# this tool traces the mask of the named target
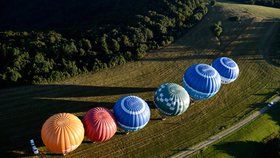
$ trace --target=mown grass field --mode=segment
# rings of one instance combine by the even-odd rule
[[[217,3],[218,5],[230,10],[238,10],[239,13],[246,13],[250,14],[254,16],[256,15],[260,17],[267,18],[279,18],[280,10],[277,8],[267,7],[258,5],[244,4],[240,4],[230,1],[222,0],[221,3]]]
[[[252,122],[246,125],[241,129],[233,134],[227,137],[221,141],[213,145],[194,155],[190,158],[198,158],[213,157],[218,158],[241,157],[248,158],[259,157],[264,148],[264,141],[270,137],[275,136],[279,133],[280,127],[280,118],[279,114],[280,108],[280,103],[274,105],[267,113],[258,118]]]
[[[264,105],[264,101],[275,93],[280,87],[280,68],[270,63],[270,59],[265,57],[265,48],[270,45],[270,38],[279,24],[274,20],[252,13],[239,12],[238,8],[232,11],[231,7],[217,6],[211,9],[205,19],[178,41],[168,47],[153,51],[140,61],[127,64],[95,73],[83,75],[59,82],[40,85],[27,86],[0,90],[0,122],[2,130],[0,132],[0,152],[2,157],[32,157],[29,139],[34,138],[37,145],[46,157],[61,157],[47,150],[42,143],[40,136],[40,130],[45,120],[53,114],[61,112],[69,112],[81,117],[91,108],[101,106],[112,109],[115,103],[122,95],[136,95],[141,97],[149,103],[152,114],[150,122],[143,130],[125,135],[118,133],[108,142],[93,144],[86,139],[78,149],[66,156],[67,157],[168,157],[193,145],[220,131],[224,127],[228,127]],[[224,85],[216,96],[206,101],[197,102],[188,109],[186,113],[180,116],[161,121],[153,102],[154,92],[158,86],[165,82],[173,82],[181,84],[183,73],[191,64],[202,63],[210,64],[217,56],[229,56],[236,60],[240,68],[240,77],[232,84]],[[220,39],[213,36],[209,27],[219,20],[223,22],[223,32]],[[237,14],[242,18],[241,23],[229,21],[228,18]]]

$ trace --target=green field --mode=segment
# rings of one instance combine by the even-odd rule
[[[279,27],[279,23],[274,20],[255,13],[240,12],[240,10],[219,5],[210,9],[208,16],[194,28],[183,37],[170,46],[150,52],[140,61],[127,63],[127,64],[95,73],[83,75],[59,82],[41,85],[26,86],[0,90],[0,122],[2,129],[0,133],[0,151],[2,157],[27,157],[32,156],[29,139],[34,138],[38,148],[48,156],[52,157],[61,156],[52,153],[45,148],[40,138],[40,130],[45,120],[53,114],[61,112],[69,112],[81,117],[91,108],[101,106],[112,109],[113,105],[123,95],[137,95],[148,101],[152,113],[150,122],[143,130],[125,135],[118,133],[108,142],[93,144],[86,139],[78,149],[66,156],[67,157],[168,157],[185,149],[217,133],[224,127],[229,127],[247,115],[263,106],[265,101],[273,95],[280,86],[280,68],[270,63],[270,58],[266,58],[266,47],[270,47],[271,38],[275,29]],[[184,71],[191,65],[197,63],[205,63],[210,64],[217,56],[229,56],[236,60],[240,68],[240,76],[234,83],[223,86],[218,94],[207,101],[197,102],[188,109],[186,113],[180,116],[161,121],[158,113],[152,102],[154,92],[158,86],[165,82],[181,83]],[[215,37],[209,28],[218,20],[222,20],[223,32],[219,39]],[[241,22],[232,22],[227,18],[237,14],[241,17]]]
[[[239,13],[245,13],[249,14],[253,16],[257,16],[265,18],[278,18],[279,20],[280,9],[276,8],[261,6],[257,5],[245,4],[240,4],[230,1],[221,1],[221,3],[217,3],[218,5],[230,10],[238,10]]]
[[[243,158],[258,157],[264,149],[264,142],[268,138],[272,136],[276,136],[279,132],[280,128],[280,118],[279,114],[280,110],[280,104],[278,103],[268,111],[268,112],[242,128],[238,131],[231,135],[227,137],[218,143],[215,144],[192,156],[192,158],[207,157],[213,157],[217,158],[224,157],[222,158],[233,157],[240,157],[238,158],[245,157]]]

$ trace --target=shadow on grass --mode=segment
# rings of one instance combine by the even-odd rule
[[[272,120],[276,122],[279,127],[280,125],[280,114],[279,116],[280,108],[280,103],[278,102],[279,103],[275,103],[268,112],[268,114],[271,118]]]
[[[270,41],[264,41],[265,44],[261,44],[263,39],[261,35],[255,33],[263,30],[271,28],[269,27],[275,23],[280,23],[274,19],[270,20],[264,20],[260,22],[253,21],[253,18],[248,20],[253,22],[244,28],[244,30],[240,30],[237,35],[232,33],[237,28],[233,27],[226,28],[229,33],[221,36],[225,38],[220,42],[222,42],[219,46],[215,46],[215,44],[203,44],[199,47],[195,47],[196,45],[200,45],[200,43],[188,43],[188,41],[175,44],[161,50],[156,51],[157,53],[170,54],[177,52],[182,52],[181,54],[174,57],[170,57],[171,55],[165,56],[167,57],[161,56],[151,58],[147,57],[139,60],[142,61],[148,61],[146,62],[155,61],[161,62],[164,61],[184,61],[198,59],[214,59],[220,56],[228,56],[232,58],[237,58],[241,60],[247,60],[253,62],[260,60],[265,60],[269,64],[276,66],[280,66],[272,62],[280,56],[275,55],[267,56],[268,50],[265,48],[270,47]],[[210,54],[206,50],[215,50]],[[210,39],[206,42],[211,43]]]
[[[280,126],[280,117],[279,113],[280,109],[280,102],[276,102],[267,112],[267,113],[271,118],[274,121]],[[279,98],[280,94],[280,88],[273,88],[273,91],[266,93],[259,93],[254,95],[262,95],[266,96],[264,100],[265,103],[259,103],[258,102],[259,106],[267,105],[269,103],[265,102],[273,97],[274,98],[276,98],[272,96],[278,95]],[[257,103],[256,106],[258,106]]]
[[[150,108],[155,109],[157,108],[154,102],[155,101],[146,101]]]
[[[262,103],[264,102],[260,103],[251,104],[250,108],[253,109],[260,109],[266,105],[266,103]]]
[[[149,120],[158,121],[164,121],[162,118],[158,117],[156,118],[152,118]]]
[[[117,135],[127,135],[128,133],[124,131],[118,131],[114,134]]]
[[[83,140],[82,143],[94,144],[93,143],[93,142],[89,140]]]
[[[23,151],[26,153],[19,153],[11,151],[4,151],[2,152],[1,150],[1,155],[4,155],[5,158],[10,158],[25,157],[30,157],[35,156],[32,152],[31,148],[30,151]]]
[[[130,87],[116,87],[96,86],[91,86],[71,85],[35,85],[30,87],[39,92],[42,92],[46,90],[49,91],[53,91],[53,93],[38,93],[38,95],[35,94],[34,97],[36,96],[41,97],[53,97],[57,98],[64,97],[85,97],[102,96],[106,96],[124,94],[130,94],[143,92],[154,91],[157,89],[155,88],[150,88]]]
[[[262,93],[256,93],[253,95],[260,96],[264,96],[264,97],[262,101],[264,103],[271,98],[276,94],[278,94],[276,93],[280,90],[278,89],[272,88],[274,89],[270,90],[270,92]]]
[[[94,97],[98,96],[105,97],[112,95],[136,95],[138,93],[154,91],[156,88],[121,87],[112,87],[90,86],[66,85],[35,85],[12,89],[7,89],[2,91],[2,95],[0,95],[0,123],[2,127],[0,131],[0,152],[2,157],[17,157],[28,156],[29,153],[32,154],[31,147],[29,141],[30,139],[34,139],[37,147],[44,146],[41,140],[41,128],[46,119],[54,114],[63,112],[72,113],[81,113],[77,115],[81,120],[82,116],[82,113],[87,111],[92,108],[99,106],[112,109],[115,103],[116,102],[99,102],[87,100],[85,101],[75,98],[75,100],[62,100],[62,98],[83,97]],[[154,109],[154,106],[150,107]]]
[[[239,141],[237,142],[229,142],[221,144],[215,145],[214,144],[214,148],[230,155],[231,156],[238,158],[255,158],[259,157],[260,154],[261,156],[261,152],[265,146],[264,143],[257,142],[251,141]]]
[[[81,29],[86,26],[90,26],[93,24],[98,23],[113,24],[122,21],[121,23],[126,22],[128,18],[141,13],[147,9],[147,1],[143,0],[137,1],[120,0],[122,1],[106,0],[86,0],[74,1],[62,0],[58,1],[52,0],[33,0],[29,1],[19,0],[11,1],[0,1],[0,8],[1,12],[0,17],[0,29],[7,30],[60,30],[66,28],[77,29]]]
[[[154,58],[140,59],[140,61],[160,61],[158,62],[167,61],[175,61],[186,60],[201,59],[214,59],[218,57],[218,55],[211,55],[201,54],[197,54],[195,55],[184,55],[173,58],[168,57],[164,58],[158,58],[160,57]]]

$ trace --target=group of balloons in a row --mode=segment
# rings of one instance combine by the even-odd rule
[[[113,108],[113,113],[112,111],[102,107],[96,107],[88,111],[81,122],[79,118],[72,114],[66,113],[61,113],[54,115],[47,119],[42,128],[41,135],[43,142],[49,150],[57,153],[66,154],[76,149],[82,142],[84,138],[84,133],[92,142],[102,142],[108,140],[113,137],[117,130],[117,126],[126,132],[136,131],[143,128],[147,124],[150,119],[150,110],[148,105],[142,98],[135,96],[124,96],[117,101]],[[189,67],[185,72],[183,78],[183,82],[184,88],[177,84],[173,83],[163,83],[156,91],[154,97],[154,102],[161,115],[170,116],[176,116],[185,112],[190,103],[190,97],[194,100],[203,100],[214,96],[219,90],[222,84],[227,84],[232,82],[239,76],[239,69],[237,64],[231,59],[227,57],[220,57],[213,61],[212,65],[202,64],[195,64]]]

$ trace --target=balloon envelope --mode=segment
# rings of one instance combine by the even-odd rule
[[[148,104],[142,99],[136,96],[127,96],[120,98],[116,103],[113,109],[117,122],[120,128],[127,132],[132,131],[136,131],[142,129],[148,122],[150,118],[150,110]]]
[[[219,90],[221,86],[221,79],[219,74],[214,68],[209,65],[205,64],[194,64],[185,71],[183,78],[183,83],[184,87],[189,94],[192,99],[197,100],[202,100],[207,99],[215,95]]]
[[[212,67],[214,67],[219,73],[221,77],[222,84],[228,84],[234,81],[238,78],[239,74],[239,68],[236,62],[233,60],[227,57],[222,57],[215,59],[212,63]]]
[[[84,136],[84,130],[83,125],[79,118],[72,114],[66,113],[60,113],[52,116],[45,121],[41,130],[41,137],[44,143],[48,149],[56,153],[66,154],[74,150],[82,143]]]
[[[174,83],[164,83],[157,89],[155,93],[154,100],[156,106],[159,110],[162,113],[169,116],[174,116],[179,115],[186,111],[190,103],[190,99],[189,95],[185,89],[179,85]]]
[[[112,137],[113,137],[117,130],[117,127],[114,115],[113,114],[111,111],[105,108],[101,107],[97,107],[88,111],[84,117],[83,120],[84,125],[85,129],[86,136],[92,141],[100,141],[102,142],[108,140]]]

